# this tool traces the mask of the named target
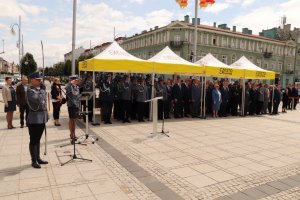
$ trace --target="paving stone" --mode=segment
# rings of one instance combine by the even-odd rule
[[[263,198],[267,196],[268,196],[268,194],[261,192],[263,191],[258,190],[254,187],[255,188],[250,188],[243,191],[241,192],[255,199],[258,199]]]
[[[235,194],[234,194],[230,196],[230,199],[235,200],[255,200],[255,198],[253,198],[247,195],[240,192]]]
[[[269,195],[273,195],[280,192],[280,190],[265,184],[266,185],[261,185],[256,187],[256,189],[262,191],[262,192],[267,194]]]
[[[287,178],[286,178],[279,180],[281,182],[285,184],[293,187],[297,187],[300,186],[300,181],[297,181],[289,177]]]
[[[291,188],[292,188],[292,186],[285,184],[279,181],[276,181],[267,183],[269,185],[273,187],[282,191],[287,190]]]
[[[156,194],[159,198],[160,197],[161,200],[182,200],[184,199],[173,192],[169,190],[159,190],[161,191],[157,191]]]

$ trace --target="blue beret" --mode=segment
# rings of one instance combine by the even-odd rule
[[[69,80],[77,80],[78,78],[78,76],[76,75],[71,75],[73,76],[69,76]]]
[[[39,72],[35,72],[30,75],[29,76],[30,79],[42,79],[42,77],[41,77]]]

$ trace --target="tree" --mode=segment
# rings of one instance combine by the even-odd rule
[[[69,76],[71,75],[71,66],[72,64],[70,60],[68,60],[65,62],[64,71],[64,75]]]
[[[24,75],[28,76],[29,75],[33,73],[34,72],[36,72],[37,68],[37,64],[35,60],[34,59],[33,55],[30,53],[26,53],[24,57],[22,57],[21,62],[21,74]]]
[[[45,76],[49,76],[49,69],[50,68],[46,67],[44,73]]]

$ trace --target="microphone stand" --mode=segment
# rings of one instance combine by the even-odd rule
[[[171,137],[168,135],[169,131],[165,131],[165,102],[164,93],[163,95],[163,99],[162,100],[163,106],[162,107],[163,111],[162,122],[162,129],[160,133],[163,135],[168,136],[166,137]]]

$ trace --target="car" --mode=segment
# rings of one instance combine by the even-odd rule
[[[2,89],[5,85],[6,84],[5,79],[0,79],[0,89]]]

